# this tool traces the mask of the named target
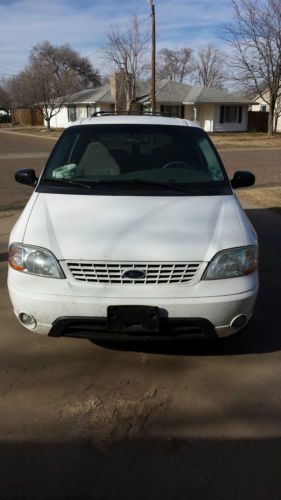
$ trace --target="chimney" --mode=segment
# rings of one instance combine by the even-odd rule
[[[112,76],[110,80],[111,84],[111,93],[115,101],[115,112],[130,111],[131,109],[134,96],[134,83],[132,74],[127,74],[123,71],[115,72]]]
[[[111,88],[111,94],[115,101],[115,110],[116,112],[120,112],[126,110],[126,76],[124,72],[120,71],[121,72],[116,72],[112,75],[110,80]]]

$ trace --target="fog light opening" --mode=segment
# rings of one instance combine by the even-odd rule
[[[231,324],[230,322],[230,327],[234,329],[239,329],[243,327],[247,322],[247,317],[245,314],[241,314],[232,319]]]
[[[37,323],[34,317],[31,315],[27,313],[23,312],[21,312],[18,317],[19,317],[20,322],[25,326],[31,328],[35,328],[37,324]]]

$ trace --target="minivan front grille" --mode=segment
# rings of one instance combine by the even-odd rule
[[[186,284],[195,278],[200,266],[200,262],[176,263],[154,263],[106,262],[74,261],[68,261],[67,266],[74,279],[81,281],[100,284],[104,284],[151,285],[171,285]]]

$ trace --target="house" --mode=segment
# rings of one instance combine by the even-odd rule
[[[162,80],[157,82],[156,89],[156,112],[179,117],[198,122],[206,132],[241,132],[247,130],[248,114],[248,106],[253,102],[246,98],[213,88],[201,86],[195,86],[170,80]],[[114,112],[116,104],[116,81],[113,76],[112,82],[101,87],[82,91],[72,95],[65,106],[51,119],[51,127],[62,128],[67,126],[73,121],[91,116],[93,113],[103,111]],[[133,110],[140,112],[150,110],[149,83],[137,82]]]
[[[268,91],[265,91],[262,95],[262,97],[258,96],[253,99],[253,103],[256,105],[252,107],[252,111],[259,112],[269,112],[269,106],[266,100],[268,101],[269,99]],[[277,132],[281,132],[281,96],[278,97],[275,107],[274,126],[276,126],[276,130]]]

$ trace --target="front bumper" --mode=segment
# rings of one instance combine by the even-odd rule
[[[97,318],[93,317],[89,318],[81,317],[67,317],[63,318],[59,318],[54,322],[48,336],[59,337],[63,336],[67,337],[82,338],[105,341],[115,340],[122,341],[126,340],[130,341],[147,340],[179,340],[185,338],[213,338],[217,337],[214,327],[209,321],[201,318],[160,318],[159,331],[151,333],[141,332],[113,332],[108,329],[108,325],[107,318]]]
[[[143,289],[140,295],[135,287],[133,291],[135,296],[110,296],[110,289],[93,288],[84,295],[72,290],[66,280],[53,280],[31,276],[24,276],[16,271],[9,270],[8,286],[11,300],[17,317],[23,312],[33,316],[36,320],[35,328],[24,325],[28,329],[41,334],[56,336],[61,335],[95,338],[126,338],[123,334],[109,334],[106,329],[107,307],[117,305],[140,305],[158,307],[163,311],[162,329],[155,337],[161,339],[161,333],[165,333],[164,337],[174,338],[182,335],[190,337],[214,336],[223,337],[233,334],[239,330],[230,326],[233,319],[239,315],[245,315],[248,321],[252,315],[258,291],[258,278],[256,273],[244,279],[246,291],[240,291],[243,287],[239,277],[232,280],[223,280],[232,282],[232,290],[239,285],[239,293],[231,293],[216,295],[214,290],[222,292],[227,283],[213,283],[201,282],[197,288],[189,287],[181,288],[181,297],[177,289],[169,290],[170,298],[151,288],[149,297],[145,297]],[[177,325],[177,321],[184,328],[184,332]],[[67,324],[68,328],[62,328],[62,324]],[[129,337],[142,338],[134,334]]]

